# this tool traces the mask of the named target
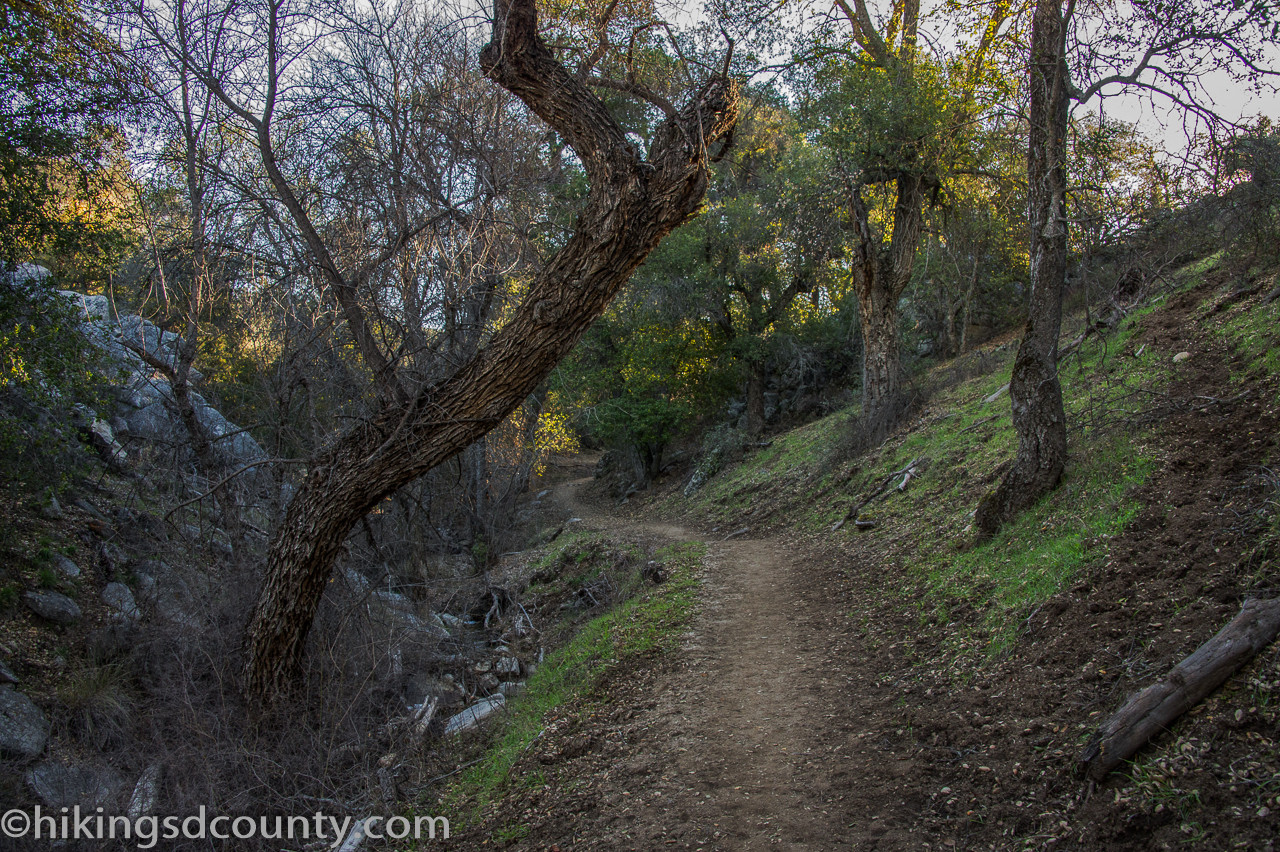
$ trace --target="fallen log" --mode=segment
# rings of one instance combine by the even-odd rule
[[[1280,599],[1260,600],[1246,601],[1240,613],[1217,634],[1175,667],[1161,680],[1136,694],[1100,727],[1081,754],[1080,760],[1089,776],[1099,781],[1136,752],[1149,740],[1206,697],[1280,634]]]
[[[998,419],[999,415],[993,415],[977,421],[963,429],[959,430],[957,434],[964,434],[990,422]]]
[[[890,473],[881,480],[880,484],[861,501],[851,506],[844,516],[831,527],[832,532],[837,531],[851,520],[856,520],[861,510],[883,494],[894,479],[900,476],[904,477],[897,490],[905,490],[905,486],[914,475],[915,468],[928,464],[930,459],[924,458],[913,459],[913,460],[904,467]],[[869,527],[859,527],[865,530]]]

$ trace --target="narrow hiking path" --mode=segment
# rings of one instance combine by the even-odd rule
[[[578,772],[590,790],[571,808],[562,801],[520,848],[607,850],[672,848],[829,850],[848,847],[828,805],[831,787],[824,761],[817,759],[815,734],[834,714],[823,696],[825,662],[808,604],[799,593],[804,571],[796,551],[777,541],[736,537],[726,542],[674,524],[606,514],[585,494],[590,478],[564,482],[555,489],[556,498],[588,527],[658,542],[704,541],[707,545],[701,607],[676,662],[668,671],[638,673],[638,682],[621,685],[631,696],[612,695],[610,704],[622,718],[604,734],[587,734],[582,747],[603,757],[601,769]]]

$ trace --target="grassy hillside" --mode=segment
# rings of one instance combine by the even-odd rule
[[[925,381],[939,387],[913,422],[874,452],[853,459],[840,451],[853,411],[843,411],[783,435],[715,478],[690,499],[675,493],[663,500],[662,511],[727,531],[746,526],[757,532],[789,530],[825,544],[867,546],[879,552],[902,576],[928,593],[912,596],[922,625],[946,622],[951,607],[975,606],[985,612],[983,651],[996,654],[1013,640],[1016,625],[1054,593],[1070,584],[1083,565],[1107,561],[1110,542],[1138,512],[1133,493],[1160,465],[1159,421],[1178,353],[1159,348],[1136,332],[1177,293],[1202,285],[1215,269],[1199,264],[1182,270],[1180,289],[1134,310],[1113,330],[1088,336],[1061,361],[1071,461],[1060,488],[989,542],[973,546],[971,528],[974,508],[1016,451],[1007,388],[1015,343],[995,345],[938,367]],[[1280,302],[1220,312],[1207,305],[1196,318],[1203,331],[1239,347],[1241,360],[1257,374],[1280,375],[1274,330],[1280,320]],[[833,530],[850,509],[872,495],[889,478],[889,486],[857,515],[875,526],[863,533],[849,523]],[[902,475],[888,476],[914,464],[916,475],[899,491]],[[1064,350],[1078,337],[1078,326],[1063,336]]]
[[[1166,848],[1181,842],[1215,849],[1262,843],[1269,815],[1280,806],[1280,775],[1274,758],[1280,728],[1280,651],[1273,646],[1118,774],[1096,799],[1075,778],[1079,748],[1105,716],[1212,636],[1250,596],[1274,597],[1280,589],[1280,479],[1275,472],[1280,372],[1280,307],[1269,275],[1244,290],[1211,261],[1182,269],[1176,289],[1128,314],[1116,329],[1088,337],[1061,364],[1069,423],[1070,464],[1060,488],[989,542],[974,545],[972,511],[1015,452],[1007,392],[1012,347],[998,346],[937,369],[930,379],[940,388],[914,420],[877,451],[852,459],[836,451],[851,413],[839,413],[782,436],[715,478],[690,499],[674,493],[662,501],[663,512],[691,516],[721,533],[749,526],[753,534],[792,536],[836,565],[845,593],[832,640],[850,667],[851,731],[880,732],[888,751],[917,767],[905,790],[915,790],[929,803],[912,829],[967,836],[975,848],[1037,848],[1060,841],[1089,847]],[[836,523],[888,480],[890,485],[857,516],[875,525],[864,531]],[[901,471],[914,461],[917,475],[900,492]],[[882,684],[883,694],[866,696],[866,683]],[[982,766],[952,756],[977,752]]]

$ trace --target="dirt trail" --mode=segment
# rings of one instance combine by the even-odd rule
[[[797,554],[776,541],[737,537],[724,542],[675,525],[626,519],[599,513],[583,495],[589,478],[560,485],[556,495],[591,527],[669,541],[707,541],[708,549],[702,608],[681,655],[680,670],[653,685],[654,692],[626,726],[627,749],[597,797],[598,807],[560,843],[571,843],[574,849],[647,849],[661,846],[735,850],[777,849],[814,850],[849,848],[827,810],[829,781],[815,753],[814,734],[833,713],[822,696],[824,660],[812,637],[821,636],[800,591],[804,568],[796,563]]]

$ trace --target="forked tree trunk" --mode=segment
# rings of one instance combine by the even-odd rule
[[[899,302],[911,278],[916,254],[921,241],[926,191],[932,180],[925,176],[905,173],[896,178],[896,198],[890,242],[884,247],[872,236],[868,211],[857,192],[852,199],[853,224],[857,231],[854,278],[859,304],[859,317],[863,341],[862,404],[860,423],[878,434],[892,425],[901,390]]]
[[[1030,67],[1030,118],[1028,159],[1031,293],[1028,322],[1014,364],[1010,386],[1013,421],[1018,440],[1017,457],[998,487],[981,501],[974,520],[980,537],[986,538],[1057,485],[1065,466],[1067,445],[1065,413],[1057,367],[1058,344],[1067,261],[1067,235],[1065,161],[1068,112],[1068,75],[1065,59],[1065,23],[1060,0],[1037,0],[1033,21]]]
[[[509,321],[484,348],[450,376],[418,392],[407,403],[385,398],[381,413],[347,433],[314,460],[310,474],[290,504],[268,554],[264,584],[246,630],[246,690],[251,702],[269,703],[287,690],[300,672],[305,642],[337,555],[352,527],[385,497],[462,450],[499,423],[528,396],[575,343],[661,238],[696,212],[707,187],[708,146],[724,138],[736,117],[737,86],[721,76],[703,86],[685,107],[660,125],[645,163],[600,100],[556,61],[538,37],[534,0],[495,0],[492,40],[480,55],[485,74],[516,95],[573,146],[587,173],[592,188],[569,243],[548,262]]]

